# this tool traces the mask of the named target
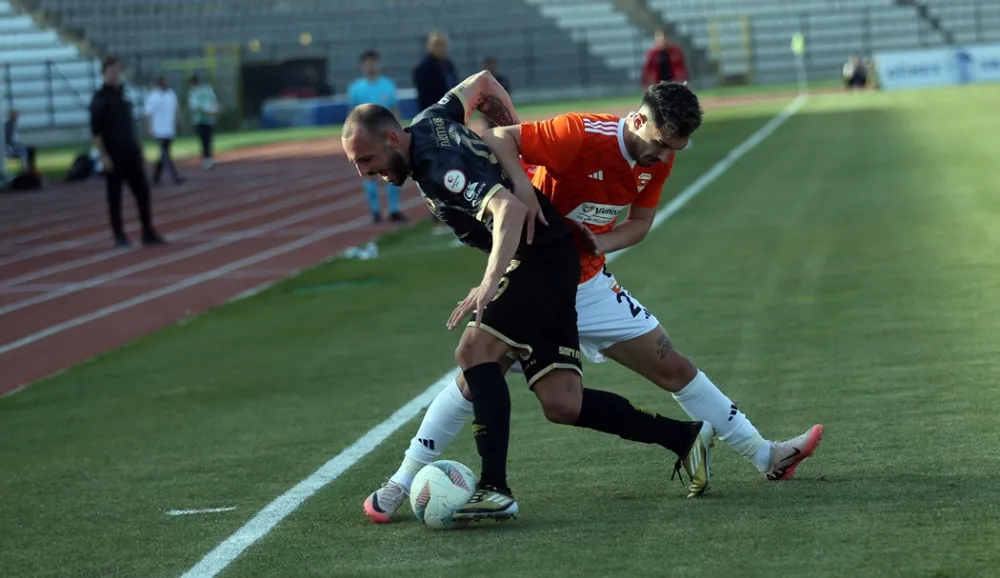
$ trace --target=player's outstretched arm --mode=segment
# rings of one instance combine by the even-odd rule
[[[491,128],[483,133],[482,139],[491,149],[505,173],[511,178],[516,193],[523,187],[527,190],[531,190],[531,181],[525,172],[521,160],[520,124],[511,126]]]
[[[509,95],[491,73],[484,70],[468,77],[452,90],[460,95],[465,106],[466,120],[476,110],[499,126],[508,126],[520,123]]]
[[[536,221],[544,226],[548,226],[535,193],[531,180],[526,173],[520,159],[520,124],[507,127],[499,127],[485,131],[482,137],[494,154],[505,173],[510,177],[514,195],[527,207],[528,213],[526,220],[527,232],[527,243],[532,244]]]
[[[520,241],[524,221],[527,214],[527,207],[510,192],[505,189],[501,189],[492,196],[487,204],[486,213],[493,216],[493,244],[483,281],[494,281],[498,283],[513,258]]]
[[[478,328],[484,309],[497,293],[501,279],[511,262],[520,242],[523,223],[527,214],[527,207],[505,189],[501,188],[488,200],[483,215],[490,215],[493,219],[493,241],[492,248],[481,285],[472,290],[453,312],[448,321],[448,329],[454,329],[470,313],[475,310]]]

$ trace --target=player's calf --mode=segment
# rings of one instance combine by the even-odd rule
[[[765,471],[768,466],[771,452],[771,445],[759,432],[743,412],[692,362],[674,347],[669,336],[661,325],[654,330],[634,339],[616,343],[605,351],[609,357],[638,373],[661,388],[671,392],[675,400],[692,419],[711,423],[716,435],[751,462],[760,471]],[[697,489],[692,485],[692,493],[697,493]]]
[[[474,418],[472,431],[482,463],[479,484],[507,491],[506,467],[509,438],[510,406],[510,394],[504,377],[503,366],[498,362],[511,348],[505,343],[484,330],[469,327],[463,334],[455,355],[471,394]]]
[[[707,428],[708,434],[703,443],[701,434],[704,430],[702,422],[682,422],[670,419],[634,404],[624,397],[606,391],[584,388],[580,376],[574,372],[557,370],[546,375],[535,384],[533,388],[547,416],[551,421],[616,435],[626,440],[659,445],[675,453],[679,461],[675,468],[683,464],[692,478],[696,472],[703,481],[702,485],[707,488],[709,474],[707,445],[711,437],[711,426]],[[685,461],[690,461],[694,466],[689,468]],[[698,474],[699,464],[705,464]]]

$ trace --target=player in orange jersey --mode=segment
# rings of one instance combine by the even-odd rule
[[[684,148],[701,122],[702,112],[697,97],[683,84],[661,82],[647,90],[639,110],[623,117],[609,115],[568,113],[548,120],[492,129],[483,136],[507,174],[511,175],[514,192],[534,213],[538,211],[530,196],[536,186],[579,231],[578,250],[581,260],[581,277],[576,299],[581,350],[593,363],[611,358],[667,391],[693,419],[710,423],[715,434],[754,464],[769,480],[788,480],[801,461],[811,455],[823,435],[823,426],[815,425],[805,433],[788,441],[772,442],[764,439],[747,417],[689,359],[678,351],[656,317],[618,283],[607,268],[605,254],[638,244],[651,229],[664,185],[673,165],[675,152]],[[457,388],[448,387],[432,402],[398,472],[365,502],[378,505],[382,515],[373,520],[386,522],[399,505],[413,475],[425,464],[433,461],[458,434],[471,413],[468,390],[459,375]],[[536,392],[548,419],[560,424],[579,405],[570,392],[559,395]],[[710,476],[710,456],[708,452],[694,470],[688,497],[701,496],[707,489]],[[530,181],[522,164],[537,166]],[[628,208],[627,220],[616,226],[619,215]]]

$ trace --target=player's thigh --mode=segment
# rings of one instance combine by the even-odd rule
[[[654,315],[623,287],[619,284],[612,274],[605,268],[603,272],[578,286],[576,302],[581,349],[590,361],[598,363],[606,360],[605,351],[620,343],[627,342],[646,335],[660,327],[660,323]]]

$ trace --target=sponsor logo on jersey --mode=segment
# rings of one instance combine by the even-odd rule
[[[464,196],[467,201],[472,202],[480,195],[484,186],[481,182],[471,182],[465,189]]]
[[[445,172],[443,179],[443,184],[446,189],[457,194],[462,193],[467,181],[466,177],[462,171],[457,169],[453,169]]]
[[[593,203],[583,203],[569,213],[567,218],[586,224],[596,225],[601,226],[610,224],[616,221],[619,215],[627,206],[608,205]]]

